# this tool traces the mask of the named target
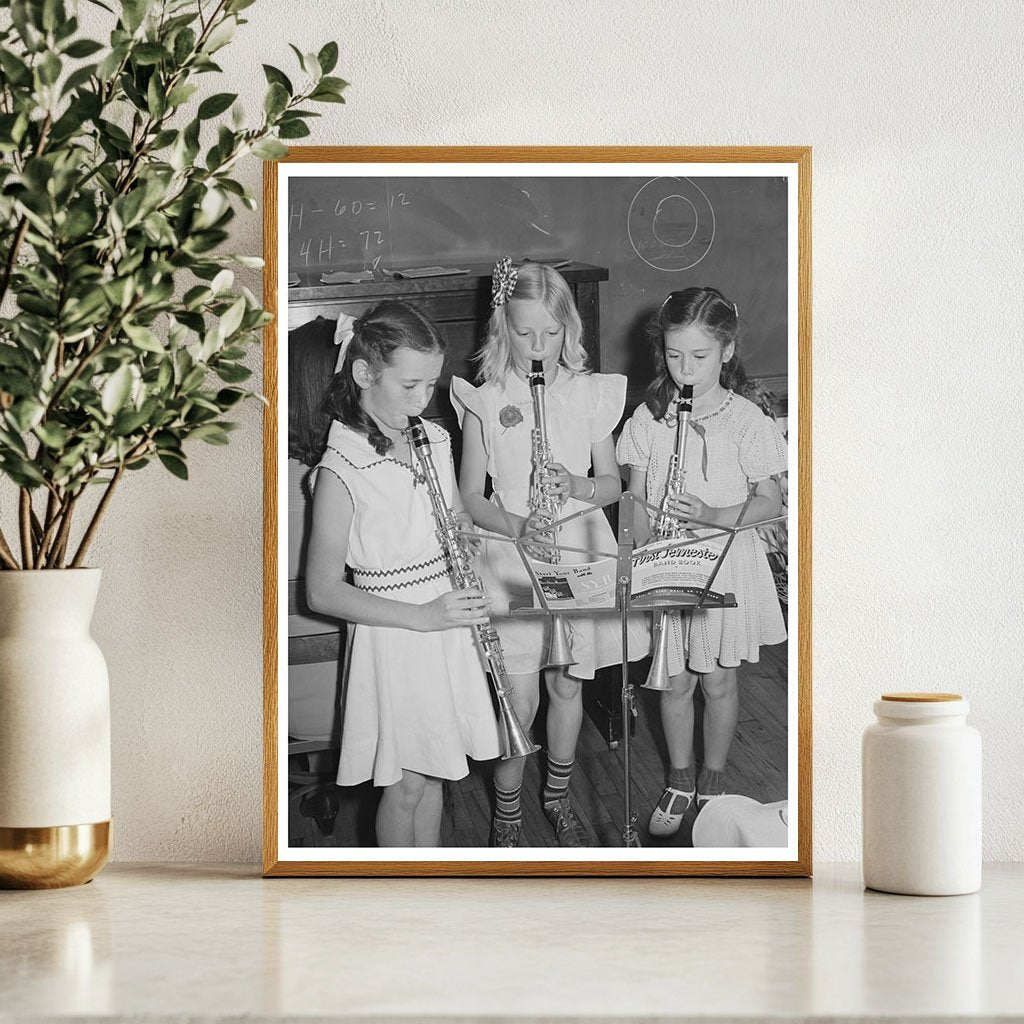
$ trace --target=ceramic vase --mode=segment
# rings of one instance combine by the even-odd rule
[[[0,571],[0,888],[53,888],[86,883],[100,871],[109,857],[111,816],[109,687],[105,660],[89,631],[101,578],[99,569]]]

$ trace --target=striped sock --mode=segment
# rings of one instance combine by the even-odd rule
[[[574,763],[574,759],[564,762],[557,761],[549,755],[546,781],[543,792],[543,801],[545,805],[555,802],[567,796],[570,778]]]
[[[695,766],[691,765],[683,768],[670,767],[668,778],[668,786],[684,792],[693,792],[696,787],[696,773]]]
[[[495,808],[494,821],[499,822],[513,823],[521,821],[521,807],[520,803],[522,782],[513,789],[505,790],[495,787]]]
[[[725,769],[715,770],[702,767],[697,781],[698,803],[702,804],[714,796],[722,795],[726,792],[724,781]]]

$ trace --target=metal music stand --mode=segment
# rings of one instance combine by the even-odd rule
[[[703,536],[686,535],[662,547],[661,551],[671,551],[726,536],[726,540],[703,590],[690,592],[677,588],[658,590],[633,598],[632,593],[634,541],[633,529],[635,505],[639,504],[656,517],[662,510],[627,491],[618,498],[586,508],[518,537],[503,536],[489,532],[474,534],[487,539],[514,544],[525,568],[539,606],[509,609],[510,618],[550,617],[554,615],[575,616],[618,615],[621,622],[623,747],[624,800],[622,837],[624,847],[640,847],[636,825],[637,817],[631,806],[631,720],[637,717],[635,689],[629,677],[628,638],[628,616],[633,611],[648,612],[677,609],[691,612],[707,608],[734,608],[737,604],[733,593],[716,594],[710,589],[736,536],[743,531],[785,520],[785,515],[754,523],[743,523],[753,492],[749,494],[732,528],[695,520],[687,520],[687,525],[700,527]],[[525,544],[555,552],[575,552],[598,558],[614,558],[616,562],[615,603],[606,607],[550,607],[525,548]],[[543,536],[573,520],[602,511],[613,504],[618,506],[617,550],[613,553],[562,545],[545,540]],[[515,534],[514,525],[500,498],[495,494],[496,503],[504,516],[510,533]]]

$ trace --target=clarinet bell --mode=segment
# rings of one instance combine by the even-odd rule
[[[576,660],[573,656],[571,641],[566,620],[562,615],[554,614],[551,618],[551,633],[546,667],[565,667],[575,664]]]
[[[646,680],[642,686],[646,689],[663,692],[671,690],[670,678],[668,670],[668,658],[667,645],[668,637],[666,612],[662,611],[657,616],[654,627],[654,638],[652,663]]]
[[[501,760],[510,760],[530,755],[540,750],[540,746],[532,741],[507,701],[499,699],[499,729],[502,751]]]

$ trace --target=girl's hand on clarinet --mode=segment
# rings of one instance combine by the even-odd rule
[[[464,511],[457,514],[457,520],[460,531],[464,531],[460,535],[467,545],[472,555],[475,556],[480,552],[482,545],[482,539],[476,532],[476,527],[469,512]]]
[[[553,533],[545,532],[532,538],[524,544],[524,549],[529,556],[535,559],[543,561],[549,561],[551,557],[550,549],[537,544],[536,541],[544,541],[548,543],[554,543]],[[552,517],[542,512],[538,511],[529,514],[524,521],[520,534],[522,536],[546,526],[553,522]]]
[[[556,462],[552,462],[547,464],[542,484],[542,488],[547,496],[556,500],[560,503],[564,503],[571,495],[572,476],[564,466]]]
[[[678,515],[682,516],[686,522],[698,521],[706,523],[712,520],[712,508],[692,494],[684,493],[684,494],[670,498],[668,504],[669,510]]]
[[[488,619],[486,598],[480,590],[475,588],[469,588],[444,594],[426,604],[419,606],[420,630],[426,632],[438,631],[487,623]]]

